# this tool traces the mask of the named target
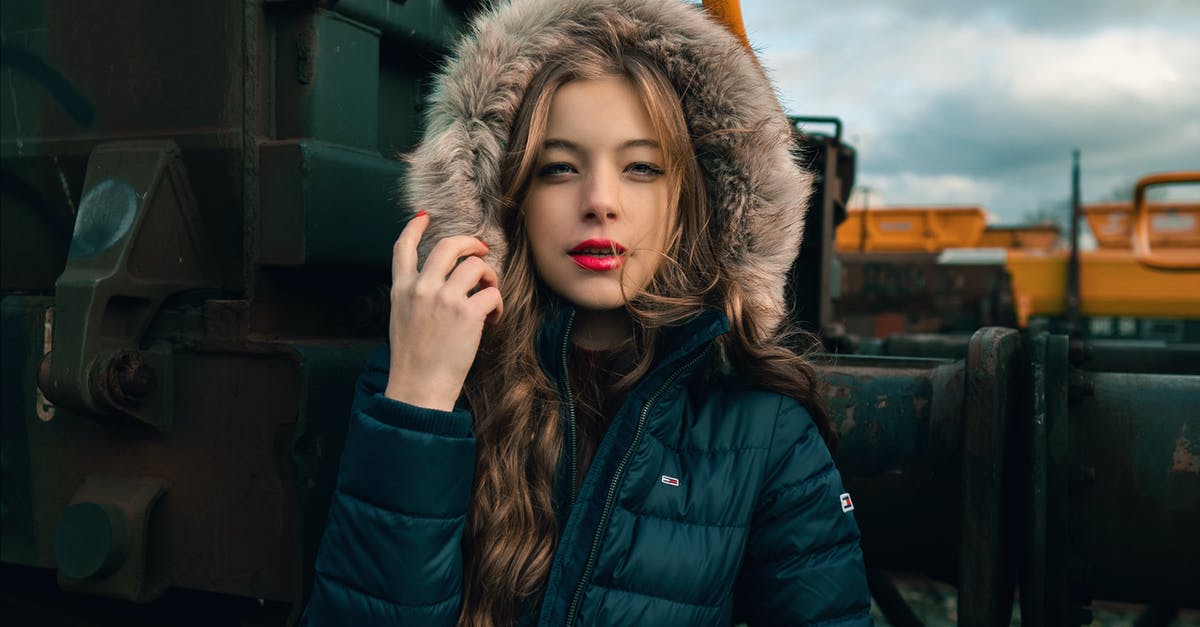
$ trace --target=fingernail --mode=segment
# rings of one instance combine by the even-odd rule
[[[415,218],[419,218],[427,215],[427,211],[422,210],[418,212],[413,216],[414,220]]]

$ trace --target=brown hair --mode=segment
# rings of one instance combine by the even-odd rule
[[[677,90],[650,58],[607,42],[581,46],[570,58],[550,62],[532,79],[512,127],[501,171],[502,206],[501,225],[509,247],[500,286],[505,305],[504,317],[487,330],[465,390],[475,417],[477,446],[474,488],[464,541],[463,607],[458,624],[466,627],[512,624],[525,605],[536,601],[544,588],[559,537],[551,492],[562,447],[559,394],[539,363],[535,336],[556,297],[538,279],[526,235],[522,205],[547,129],[550,104],[558,88],[571,81],[616,76],[628,79],[645,106],[663,148],[673,203],[678,209],[658,271],[644,291],[627,296],[627,308],[635,324],[635,365],[616,384],[618,394],[626,392],[653,366],[656,329],[681,322],[707,306],[727,313],[732,331],[717,341],[736,371],[762,386],[799,399],[809,410],[831,449],[836,438],[818,398],[815,371],[805,359],[783,346],[783,333],[762,329],[760,312],[716,261],[719,221],[714,221],[701,168],[697,161]]]

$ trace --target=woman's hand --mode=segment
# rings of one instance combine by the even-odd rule
[[[417,246],[431,218],[422,211],[409,221],[394,245],[389,333],[390,345],[390,371],[385,396],[416,406],[449,411],[453,409],[478,350],[484,323],[493,321],[501,315],[503,308],[496,271],[481,258],[489,251],[485,243],[471,236],[446,237],[437,243],[419,271]]]

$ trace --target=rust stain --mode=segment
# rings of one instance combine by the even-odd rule
[[[1200,461],[1192,451],[1192,444],[1187,435],[1187,429],[1186,424],[1181,430],[1179,438],[1177,439],[1172,458],[1171,472],[1183,472],[1195,474],[1200,474]]]
[[[852,405],[845,408],[845,416],[838,426],[838,432],[842,435],[846,435],[855,428],[856,424],[854,418],[855,406]]]
[[[853,389],[849,386],[832,385],[828,389],[827,396],[833,398],[851,398],[853,394]]]
[[[36,392],[35,406],[38,419],[43,422],[48,422],[54,419],[56,412],[56,406],[45,397],[40,387],[35,386]],[[52,351],[53,345],[52,346],[54,323],[54,307],[49,307],[45,310],[44,319],[44,330],[43,357]]]

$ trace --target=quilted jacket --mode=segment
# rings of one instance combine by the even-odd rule
[[[723,315],[708,311],[668,334],[665,359],[630,394],[601,444],[576,496],[568,493],[575,461],[565,445],[556,504],[565,523],[541,607],[531,608],[522,622],[544,626],[727,626],[741,620],[753,625],[870,625],[869,608],[858,530],[851,511],[843,511],[841,479],[807,411],[792,399],[758,388],[721,369],[712,341],[728,329]],[[308,625],[454,625],[460,608],[461,544],[472,479],[474,443],[469,411],[440,412],[413,407],[384,398],[388,359],[386,347],[373,356],[359,382],[338,484],[316,566],[316,577],[306,617]],[[559,357],[567,345],[573,313],[567,308],[545,326],[540,349],[547,369],[561,385],[567,364]],[[569,403],[563,416],[566,438],[574,436]]]
[[[521,625],[644,626],[767,625],[870,625],[869,601],[854,515],[843,505],[841,480],[811,418],[799,402],[757,387],[729,370],[715,341],[729,329],[723,314],[707,309],[685,324],[661,334],[660,361],[629,395],[597,449],[576,494],[573,411],[564,382],[574,312],[561,307],[546,318],[537,344],[545,372],[563,388],[563,450],[555,499],[561,534],[545,593],[522,614]],[[548,60],[570,53],[582,38],[603,38],[657,58],[677,90],[708,191],[721,254],[712,260],[744,290],[745,302],[768,329],[785,317],[785,275],[798,254],[812,178],[793,159],[791,129],[765,76],[747,50],[700,9],[680,0],[501,0],[479,15],[431,87],[424,139],[410,157],[404,187],[408,205],[428,211],[431,219],[422,247],[450,235],[475,234],[492,246],[488,260],[502,273],[506,245],[498,221],[499,165],[510,127],[530,80]],[[454,625],[460,609],[462,539],[472,484],[475,448],[470,411],[437,412],[384,398],[389,359],[386,347],[375,353],[359,381],[336,489],[319,553],[305,621],[309,626]]]

